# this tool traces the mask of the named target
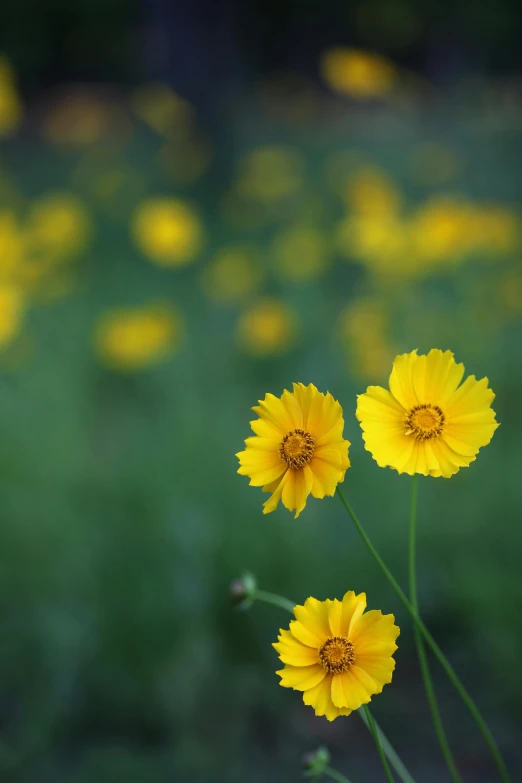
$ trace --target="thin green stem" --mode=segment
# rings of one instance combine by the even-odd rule
[[[367,705],[365,703],[364,709],[372,735],[376,744],[379,755],[387,778],[390,783],[395,783],[382,746],[380,740],[373,717]]]
[[[256,589],[253,598],[260,601],[274,605],[293,614],[293,612],[295,605],[289,600],[283,597],[273,593]]]
[[[350,780],[345,776],[336,770],[330,767],[326,767],[324,770],[324,774],[332,780],[336,781],[336,783],[350,783]]]
[[[414,779],[408,771],[382,730],[374,721],[380,742],[388,759],[403,783],[415,783]],[[278,607],[290,612],[292,615],[295,605],[289,600],[276,594],[260,590],[256,590],[254,596],[254,600],[258,600]],[[370,724],[366,715],[362,709],[355,711],[370,732],[371,731]]]
[[[476,723],[484,739],[499,773],[503,783],[513,783],[491,733],[474,702],[461,682],[453,668],[423,622],[418,616],[412,605],[375,548],[338,485],[337,494],[356,527],[361,537],[401,602],[412,618],[415,624],[433,652],[443,669],[462,699]]]
[[[456,783],[464,783],[459,773],[445,733],[430,672],[428,660],[422,636],[415,622],[413,628],[419,662],[425,689],[438,742],[452,780]],[[418,602],[416,580],[416,515],[418,491],[418,476],[414,475],[412,482],[410,512],[409,539],[409,586],[410,600],[413,608],[418,615]]]
[[[380,741],[384,751],[391,765],[400,778],[403,783],[415,783],[413,778],[406,768],[384,733],[377,722],[374,717],[374,723],[379,736]],[[357,712],[362,721],[370,731],[370,727],[366,715],[362,707]]]

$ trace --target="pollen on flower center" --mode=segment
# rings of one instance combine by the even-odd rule
[[[439,406],[428,404],[419,404],[410,409],[405,418],[406,432],[407,435],[414,435],[416,439],[422,440],[426,440],[434,438],[440,435],[443,429],[445,419],[445,415]]]
[[[321,647],[319,651],[319,658],[321,663],[327,672],[337,674],[344,672],[355,662],[355,651],[353,643],[345,637],[333,636],[327,639]]]
[[[280,445],[279,452],[281,457],[291,468],[298,469],[302,468],[307,465],[311,461],[315,448],[315,440],[313,436],[304,429],[297,428],[285,435]]]

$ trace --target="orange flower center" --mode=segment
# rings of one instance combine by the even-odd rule
[[[311,460],[315,450],[315,440],[313,436],[305,430],[297,428],[285,435],[280,445],[279,452],[282,459],[287,463],[290,468],[299,469],[307,465]]]
[[[439,436],[442,432],[445,421],[445,415],[440,407],[429,404],[419,404],[410,409],[405,418],[406,434],[412,435],[419,440],[428,440]]]
[[[333,636],[327,639],[321,647],[319,651],[319,658],[321,663],[328,673],[338,674],[347,670],[355,661],[355,651],[353,643],[345,637]]]

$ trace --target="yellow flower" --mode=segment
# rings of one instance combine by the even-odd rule
[[[0,350],[8,345],[18,332],[21,326],[24,309],[24,298],[21,290],[17,287],[10,285],[0,285]]]
[[[262,278],[262,269],[258,261],[255,249],[247,245],[237,245],[225,248],[218,252],[209,265],[204,270],[202,276],[202,285],[207,296],[212,300],[223,304],[238,302],[251,295],[260,285]]]
[[[394,65],[382,56],[361,50],[343,47],[339,47],[327,51],[321,60],[321,70],[323,78],[330,88],[342,94],[349,95],[356,98],[365,98],[380,97],[390,92],[394,87],[398,78],[398,74]]]
[[[271,297],[265,297],[257,302],[242,314],[237,326],[237,338],[243,350],[255,356],[263,357],[283,355],[293,346],[298,330],[297,317],[293,309],[283,302]]]
[[[142,252],[152,261],[160,265],[170,267],[184,266],[192,262],[201,248],[203,231],[199,217],[187,204],[175,199],[163,198],[144,202],[135,213],[132,227],[135,239]]]
[[[426,355],[417,355],[416,351],[396,357],[389,381],[390,391],[378,386],[369,386],[365,394],[359,395],[356,414],[364,433],[365,446],[381,468],[388,466],[402,473],[450,477],[462,467],[468,466],[475,459],[479,449],[489,443],[496,428],[495,413],[490,407],[495,395],[488,387],[488,379],[477,380],[471,375],[459,386],[464,373],[464,365],[456,363],[452,352],[433,349]]]
[[[172,90],[166,83],[156,83],[143,86],[136,89],[131,97],[131,107],[139,118],[160,134],[168,136],[177,130],[183,132],[187,131],[192,120],[193,110],[189,103]]]
[[[412,237],[414,254],[419,256],[423,265],[435,264],[449,260],[459,260],[472,250],[476,241],[476,228],[473,209],[469,203],[459,199],[443,196],[437,196],[427,201],[416,213],[413,217],[412,226]]]
[[[303,173],[303,164],[299,153],[294,149],[281,146],[264,146],[253,150],[246,154],[240,161],[236,186],[240,196],[263,202],[277,201],[294,193],[302,187]]]
[[[345,199],[349,207],[360,215],[378,216],[384,218],[397,215],[400,211],[401,205],[401,194],[390,177],[378,169],[367,166],[359,170],[356,175],[348,180],[344,194]]]
[[[315,229],[305,226],[295,226],[276,235],[273,247],[273,251],[277,273],[282,279],[297,283],[304,283],[315,279],[320,276],[329,264],[329,260],[327,244],[323,236]]]
[[[183,322],[181,316],[170,306],[158,304],[138,308],[116,310],[103,315],[98,323],[95,334],[95,346],[98,354],[103,363],[115,370],[122,371],[134,371],[159,362],[174,352],[180,342],[183,331]]]
[[[91,224],[89,215],[82,201],[72,194],[66,193],[52,193],[44,196],[32,205],[27,227],[27,238],[31,248],[39,255],[50,256],[56,259],[61,259],[77,255],[84,250],[90,238],[91,230]]]
[[[16,87],[14,73],[9,63],[4,57],[0,57],[0,136],[9,136],[17,130],[22,120],[23,110],[21,101]]]
[[[281,499],[285,507],[291,511],[295,509],[297,518],[305,506],[308,495],[318,498],[334,495],[337,484],[343,481],[346,469],[350,466],[348,455],[349,442],[343,439],[344,421],[340,404],[329,394],[320,393],[313,384],[293,384],[293,394],[285,390],[280,399],[270,393],[252,409],[260,418],[249,423],[256,435],[245,440],[246,449],[236,455],[240,462],[239,474],[250,477],[250,486],[263,486],[263,491],[273,493],[265,503],[263,513],[270,513],[276,509]]]
[[[0,283],[9,283],[17,279],[24,256],[24,245],[22,231],[13,213],[9,211],[0,211]]]
[[[366,595],[350,591],[340,600],[320,601],[311,597],[293,609],[296,619],[290,623],[289,630],[280,629],[279,641],[273,645],[285,667],[276,672],[281,678],[280,685],[303,692],[303,702],[314,709],[316,716],[325,716],[330,722],[341,715],[345,716],[370,701],[372,696],[382,692],[384,685],[390,683],[395,666],[393,654],[397,648],[395,641],[400,632],[393,615],[383,615],[379,609],[366,612]]]

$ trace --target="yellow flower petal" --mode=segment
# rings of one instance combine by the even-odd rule
[[[395,398],[406,410],[419,403],[413,384],[413,368],[416,362],[418,352],[414,351],[412,353],[400,355],[394,360],[392,372],[389,381],[390,391]]]
[[[352,710],[358,709],[362,704],[366,704],[371,700],[372,690],[369,690],[366,684],[355,673],[356,666],[352,666],[349,670],[340,674],[333,675],[331,689],[331,696],[333,704],[339,708],[348,708]]]
[[[283,503],[287,509],[291,511],[296,510],[295,518],[297,518],[305,506],[307,498],[311,491],[313,483],[313,475],[310,467],[306,466],[300,470],[288,470],[289,476],[284,488],[282,497]]]
[[[276,509],[281,499],[282,493],[284,489],[285,484],[288,479],[289,475],[289,471],[287,470],[279,481],[279,483],[273,482],[278,485],[274,487],[272,496],[263,504],[263,514],[270,513]],[[266,487],[263,487],[263,491],[267,489]]]
[[[292,419],[289,414],[281,399],[277,398],[273,394],[267,393],[264,400],[260,400],[258,406],[251,407],[253,411],[258,414],[260,418],[266,420],[272,427],[280,432],[282,437],[287,432],[295,428]]]
[[[332,675],[327,675],[320,683],[313,688],[306,691],[303,695],[303,702],[308,705],[313,706],[316,716],[325,716],[330,722],[339,715],[339,711],[335,707],[331,698],[331,683]]]
[[[282,662],[294,666],[309,666],[319,663],[318,650],[307,646],[297,640],[290,631],[282,629],[281,628],[277,643],[272,644],[277,651]]]
[[[381,692],[385,684],[389,684],[392,680],[393,672],[395,668],[395,662],[391,655],[387,656],[371,655],[358,654],[357,659],[357,666],[371,676],[379,689],[374,692],[379,693]]]
[[[326,672],[322,665],[318,664],[313,666],[298,667],[286,665],[283,669],[275,672],[281,677],[280,686],[287,687],[302,691],[307,691],[319,684],[326,676]]]
[[[330,601],[320,601],[310,596],[305,602],[303,606],[298,605],[294,609],[294,614],[297,620],[317,637],[321,644],[330,634],[329,613]]]
[[[352,625],[350,633],[350,640],[354,643],[355,647],[356,657],[360,648],[363,649],[367,645],[376,641],[383,642],[394,642],[400,632],[398,627],[394,625],[394,615],[390,614],[384,616],[380,610],[372,610],[365,613],[356,620]]]
[[[453,393],[462,379],[464,372],[464,365],[455,363],[454,354],[450,351],[443,352],[438,349],[431,349],[426,358],[426,384],[424,397],[421,402],[429,402],[436,399],[438,404],[443,406]]]
[[[305,645],[318,650],[324,641],[324,637],[319,636],[308,628],[303,625],[299,620],[290,621],[290,630],[293,636]]]
[[[468,377],[465,381],[449,398],[447,402],[447,406],[448,414],[453,422],[468,421],[472,420],[475,415],[483,414],[486,409],[490,406],[495,396],[492,390],[488,388],[488,379],[484,378],[478,381],[473,375]]]

